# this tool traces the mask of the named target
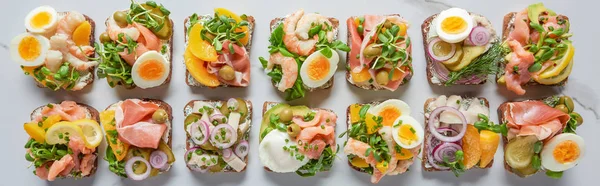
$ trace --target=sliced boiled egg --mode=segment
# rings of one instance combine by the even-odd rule
[[[273,130],[267,134],[260,143],[259,148],[259,158],[262,164],[269,169],[274,172],[281,173],[294,172],[307,163],[308,163],[308,158],[302,158],[302,160],[298,160],[296,156],[292,156],[291,153],[296,153],[295,151],[288,149],[292,146],[298,146],[294,139],[293,141],[287,133],[277,130]]]
[[[540,154],[541,156],[541,162],[542,166],[547,170],[554,171],[554,172],[563,171],[571,168],[578,164],[579,160],[584,156],[585,148],[585,144],[583,138],[575,134],[569,133],[564,133],[555,136],[547,142],[545,144]]]
[[[410,108],[407,103],[401,100],[395,99],[389,99],[371,108],[370,108],[368,112],[373,115],[376,116],[382,117],[382,122],[383,126],[392,126],[398,117],[406,115],[410,115]]]
[[[158,86],[165,82],[168,77],[170,70],[169,62],[159,53],[155,51],[148,51],[138,57],[134,64],[132,68],[132,78],[135,85],[141,88],[149,88]]]
[[[55,30],[58,22],[58,15],[55,9],[49,6],[39,6],[27,14],[25,21],[25,27],[29,32],[42,34],[43,33],[47,33]]]
[[[50,47],[50,43],[48,39],[44,37],[39,35],[35,35],[28,33],[22,33],[11,40],[10,52],[13,60],[17,62],[22,66],[31,67],[41,66],[44,62],[48,51]]]
[[[435,20],[435,31],[441,40],[450,43],[457,43],[462,41],[466,39],[469,35],[471,31],[474,26],[475,22],[472,16],[466,10],[458,8],[451,8],[441,12]]]
[[[304,84],[311,88],[316,88],[321,86],[330,80],[334,74],[337,69],[337,65],[339,60],[339,56],[336,51],[330,49],[332,54],[329,58],[322,54],[321,50],[315,52],[308,56],[302,65],[299,72]]]
[[[395,142],[401,147],[405,149],[411,149],[416,147],[422,143],[424,138],[424,133],[423,126],[417,120],[410,116],[405,115],[397,118],[394,123],[392,127],[392,135]]]

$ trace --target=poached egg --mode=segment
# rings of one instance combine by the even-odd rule
[[[299,72],[304,84],[311,88],[316,88],[321,86],[330,80],[334,74],[337,69],[337,65],[339,61],[339,56],[335,50],[329,49],[331,53],[330,58],[323,55],[322,50],[317,51],[308,56],[302,65]]]
[[[281,173],[294,172],[307,163],[309,158],[303,158],[301,161],[292,156],[289,151],[284,150],[284,147],[297,146],[296,142],[290,138],[288,134],[277,130],[273,130],[267,134],[260,143],[259,148],[259,158],[263,165],[269,169],[274,172]]]

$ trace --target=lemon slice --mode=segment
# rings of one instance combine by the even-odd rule
[[[539,78],[534,81],[538,82],[539,84],[548,85],[554,85],[559,83],[566,79],[570,74],[572,70],[573,64],[572,62],[568,64],[565,70],[558,75],[550,78],[543,79]]]
[[[81,129],[85,144],[86,147],[89,148],[93,149],[100,145],[101,142],[103,138],[102,133],[102,131],[99,125],[95,120],[87,119],[81,119],[83,120],[78,120],[72,123],[76,125]]]
[[[539,79],[546,79],[551,78],[555,76],[558,76],[572,61],[574,55],[575,49],[572,44],[573,43],[567,43],[567,50],[562,58],[554,62],[556,65],[547,69],[539,75]]]
[[[56,144],[67,144],[68,142],[67,140],[69,136],[76,135],[82,136],[82,129],[78,126],[77,125],[70,122],[58,122],[50,127],[46,132],[46,143],[51,145]]]

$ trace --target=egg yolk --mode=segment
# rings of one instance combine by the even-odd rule
[[[27,61],[31,61],[34,60],[40,56],[42,51],[40,42],[34,37],[32,36],[27,36],[23,38],[19,44],[18,48],[19,54],[23,59]]]
[[[51,20],[52,15],[48,12],[39,12],[39,13],[33,16],[31,20],[31,26],[36,29],[41,28],[49,24]]]
[[[401,111],[397,108],[393,106],[387,106],[385,107],[377,114],[383,118],[382,124],[384,125],[382,126],[392,126],[397,118],[401,116]]]
[[[143,61],[138,70],[138,73],[142,79],[147,80],[157,80],[161,77],[162,77],[165,72],[165,70],[161,62],[157,60],[151,59],[152,60]]]
[[[443,31],[450,34],[454,34],[461,33],[465,31],[467,27],[467,22],[463,19],[460,17],[456,16],[452,16],[447,18],[442,21],[441,26]]]
[[[418,140],[415,129],[410,125],[406,124],[402,124],[399,129],[398,134],[400,138],[401,143],[408,145],[410,145],[414,142]]]
[[[310,79],[315,80],[321,80],[325,78],[329,72],[330,70],[330,64],[328,59],[323,56],[318,56],[309,63],[307,74]]]
[[[553,151],[553,155],[555,160],[559,163],[564,164],[573,162],[579,158],[580,154],[580,150],[578,144],[571,140],[567,140],[562,142],[557,145]]]
[[[400,152],[396,152],[396,158],[399,160],[406,160],[410,159],[415,155],[410,150],[403,148],[401,148]]]

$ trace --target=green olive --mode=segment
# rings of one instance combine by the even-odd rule
[[[293,116],[293,112],[290,108],[286,108],[282,110],[279,114],[279,118],[281,122],[286,123],[290,122],[292,120]]]
[[[563,112],[568,114],[569,112],[567,107],[563,104],[558,104],[560,105],[555,105],[557,106],[553,107]]]
[[[571,117],[573,117],[576,121],[577,119],[577,126],[581,125],[583,123],[583,119],[581,115],[580,114],[576,112],[572,112],[571,114],[570,112]]]
[[[392,26],[393,25],[391,21],[385,21],[384,26],[385,28],[390,29]]]
[[[121,27],[126,27],[128,25],[127,20],[127,14],[125,12],[121,11],[117,11],[113,13],[113,18],[117,24]]]
[[[300,131],[301,130],[299,125],[294,123],[289,125],[288,124],[287,131],[287,132],[289,136],[294,138],[299,135]]]
[[[235,79],[235,74],[234,70],[231,66],[225,65],[218,71],[218,75],[225,80],[230,81]]]
[[[573,112],[574,108],[574,103],[572,98],[568,96],[561,96],[559,99],[559,104],[564,104],[567,108],[569,113],[572,112]]]
[[[107,43],[112,41],[109,35],[107,34],[109,33],[104,32],[100,35],[100,39],[99,37],[101,43]]]
[[[364,54],[366,58],[374,57],[381,54],[382,52],[382,48],[378,46],[375,46],[375,44],[371,44],[367,46],[366,46],[363,52],[363,56]]]
[[[380,85],[387,85],[389,82],[389,73],[387,71],[383,70],[379,71],[376,75],[376,82]]]
[[[156,124],[161,124],[166,122],[168,117],[168,116],[167,112],[163,109],[158,109],[153,113],[152,118],[153,122],[158,123]]]

